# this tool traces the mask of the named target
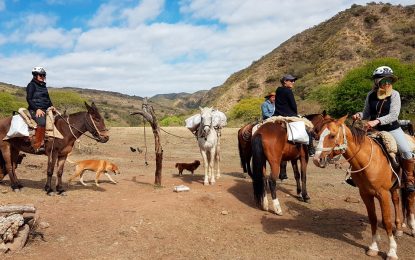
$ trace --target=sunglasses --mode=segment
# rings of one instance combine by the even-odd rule
[[[38,74],[39,77],[46,77],[46,75]]]
[[[294,80],[285,80],[293,83],[296,81]]]
[[[392,84],[392,80],[390,79],[382,79],[381,81],[380,79],[379,85],[381,86],[388,85]]]

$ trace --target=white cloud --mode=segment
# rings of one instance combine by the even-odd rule
[[[30,75],[30,71],[33,66],[42,65],[48,70],[48,84],[52,86],[67,86],[102,89],[143,96],[151,96],[155,94],[186,91],[191,92],[220,85],[233,73],[248,66],[292,36],[329,18],[352,5],[352,1],[338,0],[271,1],[237,0],[185,0],[180,2],[181,10],[192,18],[188,20],[173,24],[157,22],[148,23],[160,14],[164,5],[164,1],[143,0],[133,7],[123,8],[118,2],[112,1],[102,4],[89,22],[91,29],[73,29],[65,30],[59,27],[57,17],[42,15],[27,16],[32,26],[23,26],[9,35],[0,36],[0,42],[24,40],[30,43],[48,48],[63,48],[59,55],[41,56],[37,54],[26,53],[0,59],[0,66],[8,71],[0,80],[24,86],[28,80],[21,75]],[[207,23],[193,24],[194,19],[201,19],[219,21],[221,25]],[[359,4],[365,4],[365,0],[353,1]],[[409,1],[398,1],[402,4],[409,4]]]
[[[80,29],[73,29],[70,31],[65,31],[62,29],[49,28],[41,31],[37,31],[27,35],[25,39],[26,42],[42,47],[54,49],[69,49],[73,47],[75,41],[79,35],[81,31]]]
[[[5,0],[0,0],[0,11],[2,11],[6,9]]]
[[[160,13],[161,12],[164,5],[164,0],[142,0],[140,4],[133,8],[124,10],[121,15],[126,18],[130,27],[134,27],[141,24],[147,20],[150,20],[156,18]]]

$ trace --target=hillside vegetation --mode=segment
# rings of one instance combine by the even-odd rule
[[[294,91],[301,114],[318,112],[325,107],[324,96],[319,99],[312,98],[312,94],[319,89],[331,90],[336,87],[346,74],[353,69],[362,66],[373,60],[386,57],[392,57],[404,63],[411,64],[415,61],[415,6],[395,6],[388,4],[376,4],[372,3],[365,6],[355,5],[318,25],[294,36],[258,60],[253,62],[251,66],[233,74],[220,86],[211,89],[202,100],[202,105],[213,105],[224,111],[230,111],[240,100],[260,97],[279,86],[279,78],[284,74],[289,73],[299,77]]]
[[[354,112],[363,108],[362,101],[371,85],[370,79],[371,71],[378,65],[390,65],[401,79],[396,84],[396,88],[402,92],[402,117],[414,119],[415,102],[413,95],[415,91],[415,5],[407,6],[371,3],[365,6],[354,5],[322,23],[292,37],[245,69],[234,73],[220,86],[190,94],[184,93],[160,94],[149,99],[162,125],[182,125],[186,117],[197,112],[199,106],[213,106],[228,114],[230,126],[237,126],[260,117],[259,105],[263,99],[264,94],[280,86],[279,80],[282,75],[289,73],[298,77],[294,92],[300,114],[316,113],[326,109],[335,115]],[[52,100],[59,110],[66,110],[70,113],[84,110],[83,101],[95,101],[110,126],[135,126],[140,124],[142,119],[137,116],[130,116],[129,113],[141,108],[143,98],[113,92],[73,88],[49,88]],[[9,115],[20,106],[26,107],[25,88],[0,82],[0,116]]]

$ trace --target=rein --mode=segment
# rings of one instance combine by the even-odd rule
[[[68,126],[71,133],[76,140],[82,135],[84,134],[87,137],[94,140],[98,141],[100,140],[99,138],[94,136],[94,135],[91,136],[86,133],[89,130],[83,131],[82,131],[69,122],[69,118],[70,116],[69,114],[67,118],[65,118],[60,114],[62,113],[57,112],[57,113],[63,120]],[[90,114],[88,113],[91,120],[92,121],[95,132],[100,136],[102,135],[96,126],[96,125]],[[73,129],[74,129],[81,133],[82,134],[78,137],[74,134]],[[85,120],[88,126],[92,127],[90,123],[89,123],[85,113]]]
[[[319,143],[316,149],[318,151],[326,151],[331,152],[336,151],[340,151],[340,154],[336,155],[333,159],[329,161],[329,163],[333,163],[339,161],[341,156],[345,153],[348,147],[348,145],[345,132],[345,127],[343,123],[341,126],[342,127],[343,139],[343,144],[339,145],[338,142],[340,131],[338,133],[336,139],[336,144],[334,147],[330,148],[324,148],[323,146],[323,142],[321,142],[321,140],[325,138],[330,132],[327,128],[324,130],[320,138],[320,142]],[[367,168],[368,168],[372,160],[373,156],[373,139],[369,138],[371,146],[371,151],[368,163],[362,168],[361,169],[352,171],[351,168],[352,168],[351,164],[349,167],[346,171],[346,175],[350,175],[352,173],[357,173],[363,171]],[[341,165],[344,163],[350,162],[353,158],[355,158],[357,154],[361,151],[362,146],[360,143],[358,151],[351,157],[345,161],[340,163],[336,163],[336,168],[342,169]]]

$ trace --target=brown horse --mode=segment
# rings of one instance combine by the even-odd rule
[[[372,232],[372,241],[367,251],[368,255],[373,256],[377,255],[379,250],[378,247],[377,220],[374,197],[378,199],[380,204],[382,216],[382,221],[386,230],[389,240],[389,250],[387,254],[388,259],[397,259],[397,245],[392,232],[392,219],[390,199],[391,194],[395,212],[396,235],[402,235],[402,214],[399,203],[399,186],[395,184],[397,177],[382,149],[383,148],[367,135],[365,131],[353,127],[349,128],[344,123],[347,117],[347,115],[337,120],[333,119],[327,120],[317,128],[315,125],[315,130],[319,139],[315,155],[312,161],[319,167],[324,167],[329,162],[334,160],[342,155],[347,160],[351,167],[349,171],[354,182],[357,186],[361,197],[365,204],[367,210]]]
[[[55,164],[58,168],[57,173],[57,180],[56,191],[61,195],[64,191],[62,184],[63,167],[68,155],[72,150],[76,140],[87,131],[92,134],[92,138],[103,144],[109,140],[108,132],[103,119],[94,103],[90,106],[85,102],[87,111],[75,113],[68,116],[58,116],[55,120],[55,126],[63,136],[63,139],[51,138],[45,141],[45,155],[48,155],[47,180],[44,188],[48,195],[53,192],[51,182]],[[8,173],[11,183],[11,187],[14,191],[18,191],[23,187],[19,181],[15,172],[19,151],[30,153],[35,153],[27,137],[21,138],[15,138],[3,140],[10,127],[12,117],[0,119],[0,157],[1,167],[0,182]]]
[[[308,160],[308,150],[307,145],[295,144],[288,141],[288,137],[286,127],[279,122],[267,122],[257,129],[252,138],[252,162],[253,168],[252,175],[254,195],[257,204],[267,211],[268,209],[268,203],[266,195],[266,160],[270,165],[271,169],[271,173],[269,177],[268,182],[273,202],[273,210],[277,215],[282,215],[282,211],[276,193],[276,180],[279,176],[280,172],[280,165],[282,161],[291,161],[297,185],[297,194],[303,201],[308,202],[310,198],[307,192],[306,181],[306,172]],[[314,124],[317,124],[323,121],[327,116],[325,111],[321,114],[314,114],[305,116]],[[301,170],[301,175],[298,170],[297,161],[300,160]]]

